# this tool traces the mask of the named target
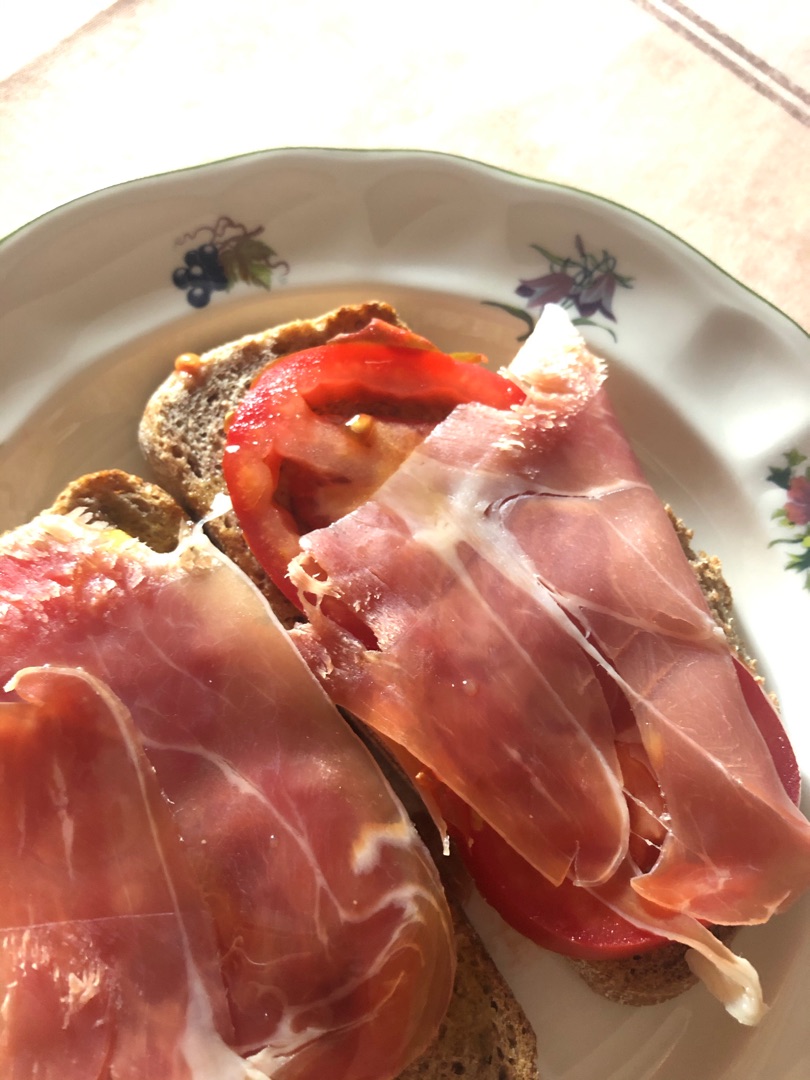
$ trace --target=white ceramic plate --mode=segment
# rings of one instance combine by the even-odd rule
[[[91,469],[116,466],[142,472],[134,435],[142,406],[179,352],[194,352],[290,318],[312,316],[341,302],[376,297],[392,301],[412,325],[446,349],[485,351],[496,365],[508,359],[526,329],[529,297],[518,293],[521,281],[540,281],[576,315],[591,318],[582,328],[592,345],[612,361],[612,394],[653,483],[695,530],[697,545],[720,556],[734,588],[742,627],[783,703],[786,724],[806,774],[810,769],[806,674],[810,595],[803,587],[807,575],[785,565],[799,544],[768,545],[801,533],[771,519],[788,494],[766,478],[793,448],[810,456],[810,343],[802,330],[669,233],[626,209],[582,193],[439,154],[302,149],[273,151],[126,184],[57,209],[0,244],[0,529],[23,521],[50,502],[66,481]],[[611,1005],[594,996],[561,961],[526,944],[476,902],[474,915],[537,1029],[543,1080],[737,1080],[805,1080],[810,1073],[806,999],[810,993],[810,903],[803,903],[765,928],[739,933],[736,947],[758,965],[772,1010],[756,1030],[742,1029],[700,987],[669,1004],[641,1010]],[[185,253],[211,241],[233,282],[196,309],[171,277]]]

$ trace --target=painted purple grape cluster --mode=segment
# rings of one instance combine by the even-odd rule
[[[173,273],[172,280],[175,286],[187,292],[187,300],[194,308],[202,308],[208,304],[213,291],[220,291],[228,288],[228,279],[220,261],[218,249],[215,244],[208,242],[185,253],[184,258],[184,265],[176,268]]]

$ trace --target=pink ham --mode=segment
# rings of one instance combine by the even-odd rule
[[[645,749],[664,793],[671,822],[660,858],[652,871],[634,881],[634,888],[647,900],[712,923],[735,925],[765,921],[810,884],[810,834],[807,821],[788,796],[745,699],[725,637],[714,622],[661,503],[647,485],[603,394],[599,396],[577,424],[576,439],[563,441],[548,455],[550,471],[564,474],[571,457],[594,464],[590,483],[604,493],[599,497],[518,497],[504,510],[503,523],[558,603],[588,634],[610,661],[610,670],[630,700]]]
[[[13,680],[19,703],[0,705],[0,992],[4,1001],[0,1045],[0,1073],[8,1080],[66,1080],[101,1077],[131,1080],[157,1074],[164,1080],[239,1080],[248,1076],[246,1065],[222,1041],[232,1035],[211,920],[198,887],[189,874],[176,830],[125,709],[103,686],[80,672],[56,669],[26,669]]]
[[[232,1045],[264,1073],[283,1079],[327,1075],[361,1080],[395,1075],[426,1046],[436,1031],[450,996],[454,962],[449,918],[432,863],[370,757],[324,695],[256,590],[196,532],[170,556],[159,556],[119,533],[85,526],[72,519],[44,517],[6,537],[0,549],[0,600],[5,678],[28,664],[79,665],[107,683],[128,708],[183,840],[183,854],[212,915],[234,1032]]]
[[[568,877],[650,932],[693,944],[717,973],[737,963],[695,920],[734,924],[764,921],[810,886],[810,826],[788,797],[744,698],[724,636],[715,626],[663,508],[643,476],[601,388],[602,370],[559,309],[550,309],[508,372],[527,392],[527,403],[506,412],[479,405],[460,406],[421,444],[365,505],[330,526],[307,535],[289,573],[308,603],[309,627],[294,632],[298,645],[334,699],[417,757],[553,883],[568,857]],[[612,731],[587,676],[598,664],[632,704],[637,733],[622,732],[622,740],[640,738],[666,797],[668,833],[657,866],[643,876],[630,865]],[[372,632],[379,647],[367,650],[320,609],[325,594],[354,611]],[[759,987],[747,969],[722,993],[739,1015],[757,1018],[759,1005],[740,1005],[741,994],[759,1002]]]
[[[322,613],[318,604],[307,606],[311,626],[292,634],[315,670],[323,672],[329,695],[426,765],[553,883],[569,878],[589,886],[609,878],[628,851],[629,821],[615,749],[612,718],[591,661],[568,631],[569,619],[534,581],[533,572],[500,527],[493,505],[511,494],[512,439],[522,439],[518,414],[474,404],[459,406],[365,504],[328,528],[307,534],[302,541],[303,555],[289,573],[304,598],[332,593],[360,615],[380,647],[372,652]],[[600,367],[587,370],[576,368],[577,393],[556,395],[547,415],[575,414],[601,381]],[[534,433],[540,441],[556,435],[551,419]],[[545,717],[539,738],[538,715]],[[492,447],[491,461],[481,458]]]

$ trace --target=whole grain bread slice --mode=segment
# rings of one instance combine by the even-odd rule
[[[225,441],[225,421],[262,367],[286,354],[325,342],[342,333],[358,330],[375,317],[400,326],[404,325],[395,310],[385,302],[375,301],[335,309],[314,321],[292,322],[220,347],[188,362],[182,359],[149,400],[139,428],[140,447],[156,478],[196,519],[205,516],[216,494],[226,491],[221,462]],[[571,961],[590,988],[610,1000],[637,1005],[656,1004],[680,994],[697,981],[685,961],[686,947],[674,943],[637,955],[620,959]],[[746,662],[733,622],[732,597],[717,559],[691,550],[692,533],[670,510],[671,520],[716,620]],[[283,621],[292,622],[298,614],[267,579],[246,546],[234,514],[208,526],[213,540],[261,587]]]
[[[78,511],[90,521],[110,524],[142,542],[158,553],[171,552],[177,545],[181,529],[190,519],[174,499],[158,486],[119,470],[105,470],[83,476],[71,482],[58,495],[48,512],[66,514]]]
[[[403,325],[391,305],[373,300],[363,304],[340,307],[316,319],[296,321],[226,344],[201,356],[186,354],[176,359],[171,373],[149,399],[139,427],[139,442],[146,461],[158,482],[196,521],[206,517],[216,496],[225,490],[222,463],[227,419],[260,371],[272,361],[286,355],[326,343],[338,335],[361,330],[374,318],[396,325]],[[270,580],[244,542],[236,516],[231,512],[216,517],[206,526],[210,536],[264,592],[284,626],[294,623],[299,613]]]
[[[457,1080],[460,1075],[483,1080],[538,1080],[536,1036],[524,1013],[455,896],[448,892],[457,952],[457,969],[452,999],[436,1039],[429,1049],[400,1075],[399,1080]],[[49,511],[64,514],[78,512],[87,518],[114,526],[162,553],[170,551],[176,546],[181,530],[188,526],[190,518],[170,495],[157,485],[119,470],[106,470],[77,478],[59,494]],[[428,846],[437,854],[439,845],[435,827],[414,792],[402,787],[398,778],[388,773],[390,782],[404,800]]]

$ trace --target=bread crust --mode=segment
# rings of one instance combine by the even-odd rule
[[[313,321],[291,323],[213,350],[201,358],[199,380],[190,381],[174,372],[155,393],[146,408],[140,431],[141,449],[160,483],[197,517],[204,516],[215,494],[226,489],[220,463],[224,441],[224,422],[262,366],[281,355],[327,341],[339,333],[361,328],[372,318],[382,318],[395,325],[403,325],[393,307],[376,300],[367,304],[340,308]],[[680,994],[696,981],[685,961],[686,947],[675,942],[626,958],[603,960],[571,960],[573,967],[591,988],[609,1000],[636,1005],[656,1004]],[[692,549],[692,533],[668,506],[670,519],[714,616],[740,657],[754,670],[734,626],[731,591],[725,581],[719,560]],[[210,527],[212,538],[253,578],[288,625],[298,616],[290,603],[271,584],[248,551],[234,515],[230,515],[219,525]]]
[[[92,521],[111,524],[146,544],[159,553],[169,552],[176,547],[181,529],[187,521],[187,516],[177,502],[158,486],[119,470],[103,470],[74,480],[58,496],[48,512],[59,514],[80,513]]]
[[[400,1074],[398,1080],[456,1080],[464,1076],[478,1080],[537,1080],[536,1037],[526,1017],[458,902],[451,895],[448,899],[453,920],[457,954],[457,971],[451,1002],[435,1043],[425,1054]]]

